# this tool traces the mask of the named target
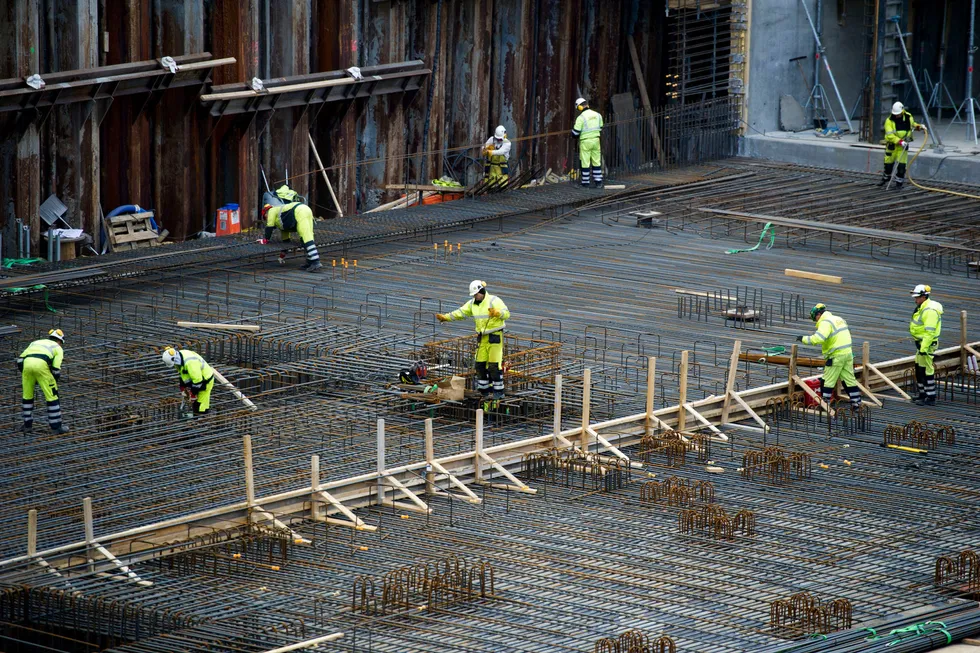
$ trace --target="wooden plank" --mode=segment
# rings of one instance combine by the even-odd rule
[[[842,284],[842,277],[838,276],[785,268],[785,275],[792,277],[838,284]]]
[[[882,407],[882,402],[864,385],[860,382],[856,381],[858,388],[874,403],[879,407]]]
[[[913,399],[894,383],[885,375],[872,364],[868,362],[867,366],[869,370],[884,381],[892,389],[899,393],[906,400],[910,401]]]
[[[253,332],[261,331],[260,325],[234,324],[211,323],[179,321],[176,323],[178,327],[193,328],[204,328],[222,330],[239,330]]]
[[[801,379],[797,376],[794,375],[792,378],[798,386],[800,386],[803,391],[813,399],[832,417],[836,415],[836,412],[830,406],[825,403],[821,397],[817,394]]]
[[[157,235],[155,232],[145,231],[147,232],[138,232],[114,237],[115,244],[137,243],[150,242],[156,241]]]
[[[150,218],[154,216],[154,214],[150,212],[139,212],[141,213],[130,214],[126,214],[114,216],[108,219],[111,224],[122,224],[126,222],[143,221],[148,222]]]
[[[686,423],[685,406],[687,402],[688,370],[689,350],[682,351],[681,360],[679,368],[679,392],[678,425],[677,430],[681,431],[685,430]]]
[[[761,364],[766,363],[783,366],[790,366],[792,356],[782,355],[769,355],[762,353],[743,352],[739,354],[739,361],[744,361]],[[803,357],[797,357],[796,362],[796,366],[810,367],[812,368],[824,366],[825,359],[821,358]]]
[[[634,40],[631,34],[627,36],[627,43],[629,50],[640,96],[645,112],[650,115],[649,122],[653,142],[658,161],[662,167],[665,166],[665,157],[663,151],[660,137],[654,117],[652,115],[653,111],[647,90],[644,76]]]
[[[655,398],[656,357],[648,357],[648,370],[645,408],[646,412],[645,427],[645,434],[649,435],[651,428],[651,423],[655,418],[653,417]]]
[[[416,184],[388,184],[384,187],[388,190],[401,190],[411,192],[423,191],[441,193],[464,193],[468,189],[462,186],[458,187],[450,187],[434,185]]]
[[[675,288],[674,291],[677,294],[687,295],[708,298],[716,298],[722,301],[737,301],[737,298],[726,294],[707,292],[709,291],[697,291],[679,288]]]
[[[740,354],[741,344],[741,340],[736,340],[734,344],[733,351],[730,362],[726,384],[726,391],[724,399],[721,421],[722,425],[728,423],[732,395],[734,391],[735,381],[737,373],[738,362],[741,358]]]

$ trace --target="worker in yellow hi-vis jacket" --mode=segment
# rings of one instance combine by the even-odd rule
[[[210,405],[210,397],[214,384],[214,372],[208,363],[198,354],[189,350],[178,350],[172,347],[167,347],[162,354],[162,360],[167,366],[177,368],[180,380],[178,389],[193,402],[191,412],[195,415],[202,415],[208,412]]]
[[[40,386],[47,405],[48,423],[53,432],[57,434],[67,433],[69,429],[62,424],[62,416],[58,386],[64,354],[63,350],[64,334],[61,329],[51,329],[47,338],[34,341],[22,352],[17,360],[18,367],[22,374],[22,409],[23,425],[22,430],[26,433],[32,431],[35,386]]]
[[[504,383],[502,367],[503,353],[503,337],[506,320],[510,318],[510,312],[503,300],[496,296],[487,293],[485,281],[473,280],[469,286],[470,300],[457,309],[447,314],[436,314],[437,319],[441,322],[453,321],[473,318],[479,338],[479,343],[475,361],[476,379],[476,389],[487,399],[492,389],[494,399],[498,400],[504,397]]]
[[[823,400],[829,405],[838,380],[840,380],[850,399],[852,409],[856,410],[861,407],[862,401],[854,371],[854,361],[851,336],[846,320],[832,314],[823,303],[818,303],[810,310],[810,317],[816,324],[816,332],[810,335],[795,338],[805,345],[820,345],[825,362],[821,392]]]
[[[601,131],[603,127],[603,118],[599,113],[589,108],[588,102],[584,98],[580,98],[575,101],[578,115],[571,133],[579,139],[580,164],[581,172],[581,185],[588,187],[593,178],[598,188],[603,188],[603,182],[601,152]]]
[[[283,242],[289,242],[291,233],[296,231],[306,250],[306,263],[301,267],[308,272],[317,272],[323,267],[314,241],[313,220],[313,213],[308,206],[300,202],[292,202],[281,206],[265,204],[262,210],[262,214],[266,224],[263,238],[259,242],[267,245],[277,227],[281,232]]]

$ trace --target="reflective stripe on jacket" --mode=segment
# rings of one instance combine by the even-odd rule
[[[928,299],[918,306],[912,316],[909,327],[910,334],[919,344],[920,351],[927,351],[939,337],[941,332],[943,308],[941,303]]]
[[[835,355],[853,354],[852,347],[852,340],[847,323],[844,319],[834,315],[828,311],[824,311],[817,322],[815,334],[803,337],[803,343],[807,345],[821,345],[823,358],[829,358]]]
[[[31,357],[40,358],[46,361],[52,370],[60,370],[63,359],[63,348],[56,341],[49,339],[40,339],[33,342],[21,353],[20,357],[23,358]]]
[[[917,124],[911,114],[907,111],[903,111],[903,113],[898,116],[889,115],[884,124],[884,135],[886,143],[895,146],[902,140],[909,141]]]
[[[599,113],[590,109],[586,109],[580,114],[575,122],[572,132],[573,136],[578,136],[581,142],[599,139],[601,131],[603,127],[603,118]]]
[[[476,332],[482,334],[504,330],[505,322],[510,316],[509,310],[503,301],[498,297],[487,293],[482,302],[476,304],[472,298],[459,308],[449,313],[450,319],[454,321],[470,317],[474,319]],[[501,312],[500,316],[491,318],[488,313],[491,306]]]
[[[196,391],[203,390],[206,385],[213,379],[213,371],[209,364],[199,355],[192,351],[186,350],[180,350],[181,364],[178,371],[182,382],[188,385]]]

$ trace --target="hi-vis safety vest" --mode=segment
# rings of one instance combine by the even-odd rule
[[[938,302],[928,299],[917,307],[910,322],[909,329],[911,335],[919,344],[919,351],[929,351],[938,340],[941,333],[941,319],[943,312],[943,306]]]
[[[826,359],[836,355],[853,355],[852,346],[852,340],[847,323],[844,319],[825,311],[818,320],[816,332],[812,335],[803,337],[803,344],[812,345],[820,344],[822,348],[822,354]]]
[[[454,321],[470,317],[474,319],[476,332],[482,334],[491,333],[504,330],[505,322],[510,316],[509,310],[503,301],[498,297],[487,293],[482,301],[478,304],[472,299],[459,308],[449,313],[450,319]],[[492,306],[500,312],[500,317],[489,317],[489,310]]]
[[[580,143],[600,138],[601,131],[603,127],[603,117],[597,112],[590,109],[585,109],[578,117],[576,121],[572,132],[574,136],[579,136]]]

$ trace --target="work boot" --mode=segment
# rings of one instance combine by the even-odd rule
[[[599,189],[603,189],[604,187],[604,183],[602,182],[597,182],[596,184],[596,188]]]
[[[312,262],[303,268],[308,272],[313,273],[317,273],[321,270],[323,266],[319,260]]]
[[[904,179],[896,179],[896,182],[894,188],[896,190],[901,190],[904,186]]]
[[[935,397],[930,397],[925,399],[922,405],[927,406],[935,406],[937,402]]]
[[[61,425],[58,427],[52,429],[52,432],[57,435],[65,434],[69,432],[70,429],[66,425]]]
[[[885,176],[887,177],[882,177],[882,178],[877,185],[879,187],[885,187],[888,183],[890,179],[890,177]]]
[[[32,431],[32,424],[23,424],[22,428],[21,429],[23,433],[31,433]]]

